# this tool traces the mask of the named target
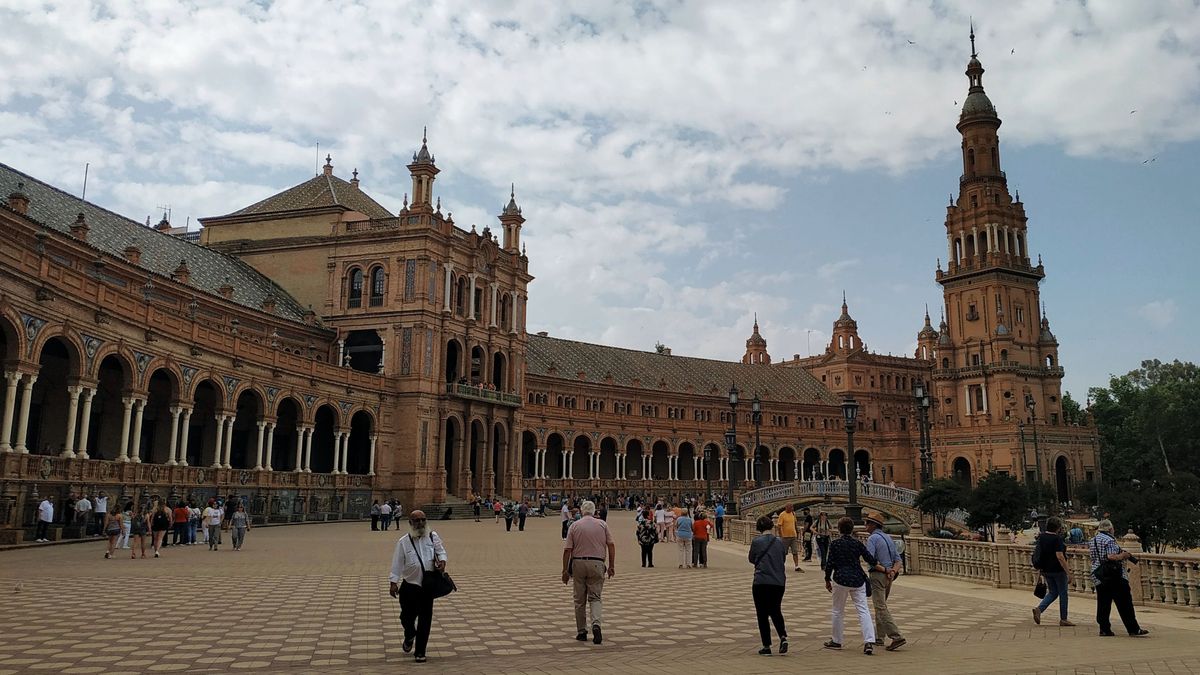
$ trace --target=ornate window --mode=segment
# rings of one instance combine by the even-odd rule
[[[362,302],[363,284],[364,282],[362,269],[354,268],[350,273],[348,283],[348,291],[347,306],[350,308],[356,308],[361,307]]]
[[[386,285],[384,269],[378,266],[371,269],[371,280],[369,305],[373,307],[382,306]]]

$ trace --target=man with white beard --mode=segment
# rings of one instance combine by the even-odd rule
[[[390,586],[389,592],[392,597],[398,597],[401,608],[400,619],[404,629],[403,651],[407,653],[413,650],[415,642],[415,662],[422,663],[426,661],[426,648],[430,634],[434,597],[422,586],[424,572],[433,570],[444,571],[447,559],[445,548],[439,535],[426,527],[426,513],[420,510],[413,510],[409,516],[410,532],[399,539],[393,555],[389,577]]]

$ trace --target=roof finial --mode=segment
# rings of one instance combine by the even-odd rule
[[[977,57],[975,42],[975,36],[973,26],[973,17],[971,17],[970,22],[970,27],[971,55],[973,59]]]
[[[1020,199],[1019,188],[1017,188],[1015,192],[1015,201],[1020,204]]]
[[[423,130],[422,143],[425,144],[427,143],[427,125],[423,126]]]
[[[510,199],[515,199],[515,182],[511,184],[510,195]]]
[[[758,333],[759,329],[759,327],[757,319],[757,313],[755,310],[754,315],[754,320],[753,329],[755,333]]]

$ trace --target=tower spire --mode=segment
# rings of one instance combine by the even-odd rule
[[[970,20],[970,31],[971,53],[972,58],[977,58],[977,52],[975,42],[975,35],[973,25],[973,16]]]

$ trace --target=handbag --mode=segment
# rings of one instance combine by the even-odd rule
[[[1044,579],[1039,578],[1039,579],[1034,588],[1033,593],[1037,598],[1041,599],[1046,597],[1048,591],[1047,586]]]
[[[422,579],[422,586],[434,599],[446,596],[458,590],[456,585],[448,574],[441,570],[434,569],[430,570],[425,569],[423,561],[412,537],[410,535],[410,545],[417,556],[423,572]]]

